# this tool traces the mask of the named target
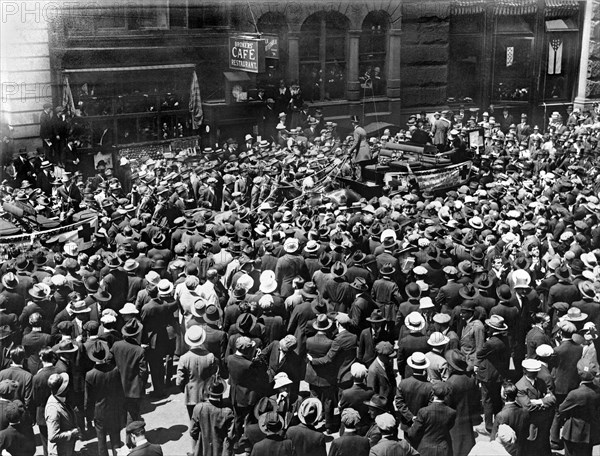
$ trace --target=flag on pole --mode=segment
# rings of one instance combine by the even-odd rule
[[[70,116],[74,115],[75,111],[75,107],[73,98],[70,86],[68,77],[65,73],[63,76],[63,88],[62,105]]]
[[[514,61],[514,47],[510,46],[506,48],[506,67],[509,67],[513,65]]]
[[[199,85],[198,78],[195,70],[193,73],[191,86],[190,90],[189,109],[191,115],[192,121],[192,129],[196,130],[200,128],[203,120],[203,113],[200,90]]]
[[[562,40],[557,38],[550,40],[549,45],[548,73],[549,74],[562,74],[562,54],[563,44]]]

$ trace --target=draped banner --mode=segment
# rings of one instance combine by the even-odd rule
[[[12,236],[0,237],[0,244],[18,244],[33,243],[43,237],[47,238],[54,237],[59,237],[62,242],[72,241],[77,243],[80,250],[85,250],[91,246],[92,236],[96,231],[98,224],[98,215],[91,218],[85,219],[70,225],[47,230]]]
[[[552,39],[549,43],[548,73],[550,75],[562,73],[562,57],[563,43],[561,39]]]

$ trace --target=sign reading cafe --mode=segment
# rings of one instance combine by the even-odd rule
[[[256,73],[264,72],[265,68],[265,40],[248,36],[233,36],[229,38],[229,67],[230,69]]]

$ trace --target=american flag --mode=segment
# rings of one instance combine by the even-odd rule
[[[514,61],[514,47],[512,46],[510,46],[506,48],[506,67],[509,67],[513,65]]]
[[[561,39],[556,38],[549,41],[549,47],[548,70],[548,74],[560,74],[562,71],[562,53],[563,43]]]
[[[199,85],[198,78],[195,70],[193,73],[191,86],[190,90],[189,109],[191,115],[192,121],[192,128],[195,130],[199,129],[202,123],[203,119],[203,113],[200,90]]]

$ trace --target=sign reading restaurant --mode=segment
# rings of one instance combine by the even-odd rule
[[[265,68],[265,40],[249,36],[243,36],[239,35],[229,37],[229,69],[257,73],[264,72]]]

